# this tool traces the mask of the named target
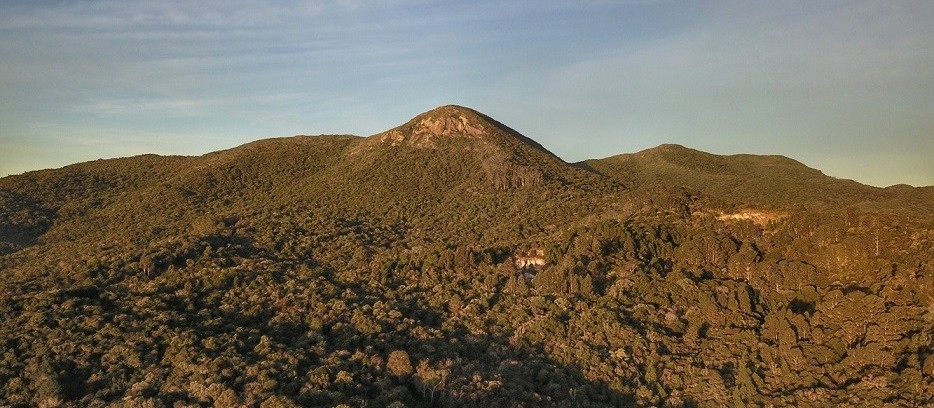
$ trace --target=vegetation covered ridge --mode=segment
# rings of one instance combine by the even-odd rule
[[[788,158],[752,156],[719,156],[668,145],[640,153],[569,164],[508,127],[465,107],[443,106],[374,136],[305,136],[263,140],[197,157],[151,155],[96,161],[0,179],[0,406],[594,406],[928,406],[934,404],[934,220],[932,188],[892,187],[885,190],[827,177]]]

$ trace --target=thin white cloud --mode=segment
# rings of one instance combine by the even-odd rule
[[[95,101],[79,108],[83,112],[98,116],[119,116],[145,114],[157,115],[166,117],[193,117],[203,115],[215,110],[225,102],[209,99],[197,100],[182,99],[178,100],[150,100],[134,98],[127,99],[108,99]]]
[[[319,1],[287,2],[223,1],[201,1],[193,3],[188,1],[125,1],[62,2],[6,7],[5,17],[0,17],[0,27],[7,29],[74,29],[98,31],[106,31],[118,29],[150,29],[154,27],[247,27],[321,15],[328,10],[328,2]]]

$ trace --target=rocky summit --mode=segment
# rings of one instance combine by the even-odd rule
[[[496,126],[478,113],[470,109],[454,105],[447,105],[432,110],[419,115],[403,125],[378,135],[381,141],[393,144],[408,143],[414,146],[433,146],[436,138],[444,137],[480,138]]]

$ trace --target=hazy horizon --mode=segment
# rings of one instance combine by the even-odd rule
[[[0,176],[92,160],[149,153],[193,155],[233,147],[256,139],[303,134],[373,134],[400,124],[419,113],[447,103],[472,107],[532,138],[568,162],[632,152],[672,142],[716,154],[774,154],[787,156],[830,175],[880,187],[895,184],[934,185],[934,26],[934,3],[863,1],[807,3],[763,3],[638,1],[571,3],[553,1],[455,4],[431,1],[234,3],[212,2],[61,1],[48,3],[8,2],[0,6]]]

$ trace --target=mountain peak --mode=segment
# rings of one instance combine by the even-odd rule
[[[565,179],[568,168],[566,163],[538,143],[488,116],[470,108],[456,105],[444,105],[419,114],[400,126],[371,136],[366,143],[360,145],[354,152],[371,151],[391,154],[396,156],[400,153],[393,148],[399,146],[409,153],[421,154],[424,159],[453,154],[460,158],[467,156],[475,158],[494,185],[502,189],[536,184],[546,178]],[[389,151],[381,147],[393,147]]]
[[[417,115],[404,124],[372,136],[371,139],[383,144],[412,146],[418,148],[437,148],[450,141],[463,140],[479,141],[481,145],[504,147],[511,151],[521,146],[540,151],[553,158],[558,158],[537,142],[494,119],[473,109],[457,105],[443,105]]]
[[[455,105],[444,105],[418,115],[402,125],[377,135],[380,141],[394,145],[403,144],[408,144],[418,147],[434,147],[440,139],[455,138],[478,139],[494,131],[506,127],[472,109]]]
[[[695,155],[699,154],[704,155],[709,155],[709,153],[686,147],[680,144],[666,143],[667,144],[662,144],[655,147],[649,148],[636,153],[637,155],[644,156],[649,156],[686,155]]]
[[[417,119],[424,120],[433,120],[437,121],[444,120],[452,120],[460,122],[467,122],[479,126],[483,126],[484,122],[488,122],[491,120],[476,110],[467,107],[456,105],[443,105],[425,112],[416,116],[413,121]]]

